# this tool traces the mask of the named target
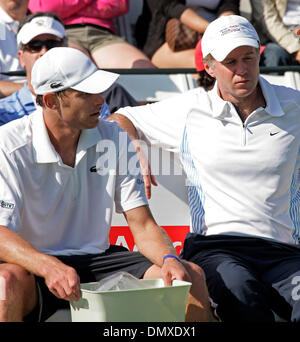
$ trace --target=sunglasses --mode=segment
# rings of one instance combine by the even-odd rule
[[[48,40],[35,40],[28,43],[24,46],[24,49],[29,51],[32,52],[39,52],[45,46],[47,50],[49,50],[55,47],[59,47],[62,46],[63,42],[62,40],[56,40],[50,39]]]

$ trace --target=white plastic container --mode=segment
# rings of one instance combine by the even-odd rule
[[[173,281],[173,285],[165,288],[162,279],[146,279],[141,281],[143,284],[143,288],[139,289],[100,291],[94,291],[95,283],[81,284],[82,297],[81,301],[71,302],[71,312],[72,322],[185,322],[185,309],[187,296],[192,283],[177,280]]]

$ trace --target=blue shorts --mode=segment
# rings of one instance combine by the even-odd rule
[[[216,312],[222,321],[274,321],[274,312],[280,317],[288,321],[300,322],[300,246],[291,245],[257,237],[243,237],[223,235],[202,236],[198,234],[190,233],[186,238],[181,255],[184,259],[191,261],[197,264],[204,270],[210,297],[217,307]]]

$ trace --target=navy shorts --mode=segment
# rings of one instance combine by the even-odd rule
[[[110,248],[103,253],[95,255],[96,254],[64,256],[55,256],[64,263],[74,268],[77,272],[80,278],[80,282],[83,283],[98,281],[118,271],[124,271],[129,273],[138,278],[142,278],[147,269],[152,266],[152,262],[138,252],[130,252],[126,247],[111,245]],[[43,322],[59,309],[65,308],[69,308],[69,301],[57,298],[56,296],[51,293],[45,283],[44,279],[36,276],[38,296],[38,303],[35,309],[25,319],[25,321],[39,321]]]
[[[224,235],[216,235],[204,236],[193,233],[187,235],[181,257],[197,264],[204,270],[209,293],[212,300],[216,305],[216,312],[222,321],[274,321],[274,312],[284,320],[300,322],[300,246],[286,244],[267,239],[257,237],[243,237]]]

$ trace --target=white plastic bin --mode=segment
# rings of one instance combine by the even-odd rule
[[[185,322],[185,309],[187,296],[192,283],[177,280],[173,281],[173,285],[165,288],[162,279],[146,279],[141,281],[143,284],[143,288],[137,289],[102,291],[92,291],[96,283],[81,284],[82,297],[81,301],[71,302],[71,312],[72,322]]]

